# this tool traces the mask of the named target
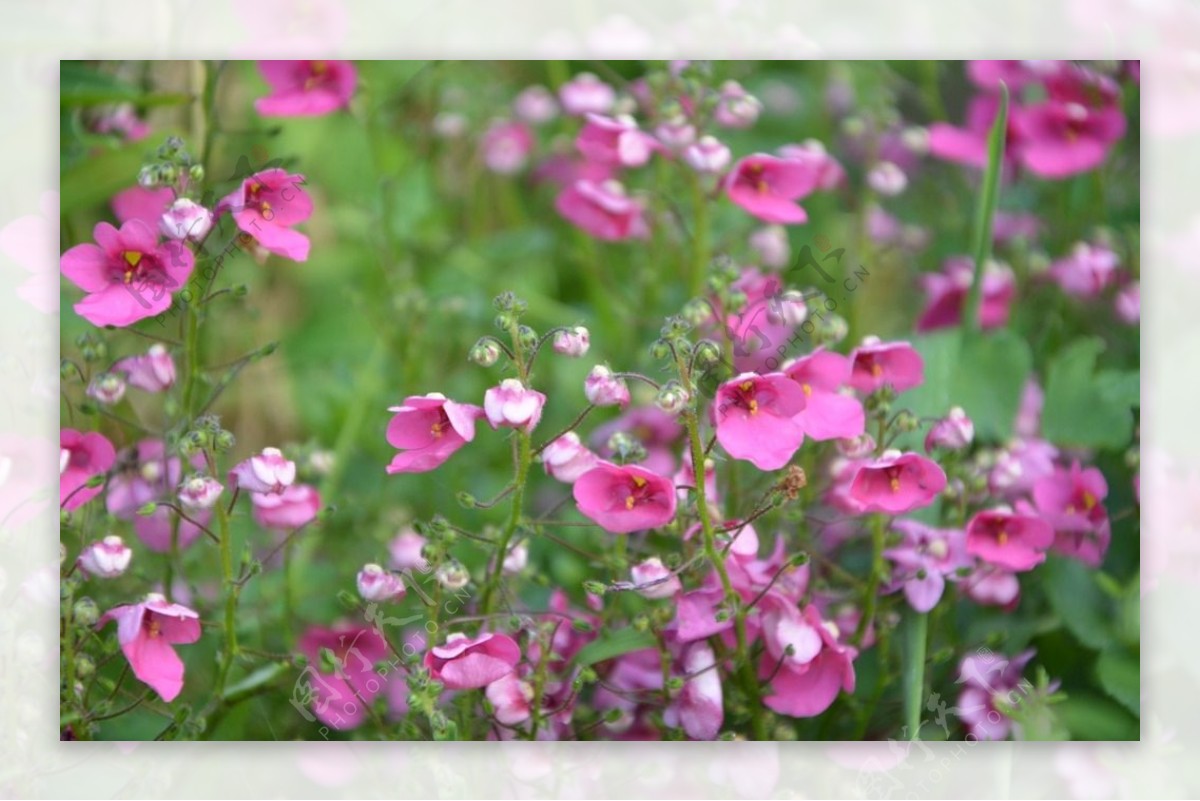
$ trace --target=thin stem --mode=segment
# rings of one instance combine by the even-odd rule
[[[870,571],[863,601],[863,611],[854,636],[854,644],[860,648],[863,639],[869,627],[875,618],[880,578],[884,570],[883,554],[885,539],[884,522],[886,518],[882,515],[875,515],[872,520],[871,530],[872,552],[872,558]]]
[[[241,588],[234,578],[231,534],[228,515],[222,505],[216,504],[216,509],[220,534],[220,553],[223,583],[225,594],[224,635],[224,649],[214,692],[215,698],[222,699],[229,673],[237,654],[236,611]]]
[[[922,699],[924,694],[924,673],[927,643],[928,615],[908,608],[905,615],[904,662],[903,671],[904,705],[906,732],[910,740],[918,740],[921,724]]]

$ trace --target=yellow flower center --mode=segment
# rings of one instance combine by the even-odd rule
[[[1000,546],[1003,546],[1007,544],[1009,536],[1007,532],[1002,529],[997,535],[997,541]]]
[[[813,391],[811,385],[807,383],[801,384],[802,389],[806,396],[811,396]]]

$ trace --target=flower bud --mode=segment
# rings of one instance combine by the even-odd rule
[[[544,87],[539,85],[535,85],[526,88],[518,94],[514,101],[513,106],[514,113],[523,120],[535,125],[550,121],[558,114],[558,105],[552,93]]]
[[[213,507],[223,491],[223,486],[215,479],[206,475],[194,474],[181,484],[178,494],[179,501],[186,509],[193,510],[208,509]]]
[[[501,352],[499,345],[494,341],[488,338],[482,338],[472,348],[469,354],[469,360],[481,367],[492,367],[499,359]]]
[[[932,426],[925,439],[925,451],[930,454],[936,447],[948,450],[960,450],[969,446],[973,440],[974,434],[973,422],[961,407],[953,407],[946,417],[938,421]]]
[[[790,258],[790,245],[785,228],[780,225],[770,225],[757,229],[749,238],[749,243],[752,249],[756,251],[762,264],[767,267],[778,268],[785,266]]]
[[[679,579],[672,571],[665,567],[659,558],[653,557],[631,567],[631,578],[639,595],[649,599],[662,599],[672,597],[681,589],[681,583]]]
[[[118,361],[114,366],[114,371],[124,374],[129,384],[148,392],[162,392],[173,386],[176,376],[175,364],[171,355],[164,345],[156,343],[143,355],[127,357]]]
[[[101,373],[93,378],[88,387],[86,394],[104,405],[115,405],[124,397],[126,390],[126,381],[117,373]]]
[[[511,547],[504,559],[502,567],[504,574],[509,575],[519,574],[527,566],[528,560],[528,546],[526,541],[522,540]]]
[[[370,563],[363,566],[357,575],[357,587],[360,597],[369,602],[381,602],[401,598],[407,592],[401,577],[387,571],[377,564]]]
[[[504,379],[499,386],[488,389],[485,394],[484,409],[487,419],[492,428],[509,427],[519,429],[529,433],[538,425],[546,398],[544,394],[525,387],[518,379]]]
[[[237,465],[230,473],[230,479],[240,488],[249,492],[279,494],[294,482],[296,474],[295,463],[285,458],[278,448],[264,448],[260,454],[245,460]]]
[[[205,177],[205,171],[203,166],[199,164],[193,164],[189,169],[189,177],[191,181],[198,183],[203,181]]]
[[[553,347],[556,352],[569,357],[581,357],[588,352],[590,344],[589,332],[587,328],[582,326],[578,326],[571,329],[560,331],[555,334],[553,342]]]
[[[158,173],[156,168],[151,165],[147,165],[140,168],[137,178],[138,185],[144,188],[155,188],[158,184]]]
[[[702,370],[705,370],[715,366],[721,362],[722,358],[720,347],[714,342],[710,340],[701,340],[695,347],[693,362],[696,367]]]
[[[235,436],[230,432],[226,430],[222,430],[214,436],[214,446],[218,452],[226,452],[234,447],[236,440]]]
[[[870,187],[881,195],[890,197],[899,195],[906,189],[908,181],[907,176],[901,168],[892,162],[888,161],[881,161],[868,171],[867,180]]]
[[[566,483],[572,483],[585,473],[594,468],[599,460],[599,457],[583,445],[577,433],[571,430],[549,443],[539,455],[547,474],[559,481]]]
[[[439,566],[435,572],[435,578],[444,589],[455,591],[466,586],[470,580],[470,575],[466,568],[458,561],[452,559]]]
[[[624,380],[614,376],[610,369],[603,365],[595,365],[585,380],[585,394],[589,402],[598,406],[618,405],[622,407],[628,406],[631,399],[628,387]]]
[[[89,597],[84,597],[77,600],[73,608],[73,620],[80,625],[87,627],[93,626],[99,618],[99,610],[97,605],[94,600]]]
[[[87,575],[102,578],[114,578],[123,574],[130,564],[133,551],[125,545],[119,536],[110,535],[85,547],[78,559],[78,565]]]
[[[684,160],[695,171],[702,174],[716,174],[721,172],[729,165],[731,158],[731,151],[727,146],[712,136],[704,136],[699,141],[689,145],[684,151]]]
[[[203,239],[211,230],[213,223],[213,215],[209,209],[187,198],[178,198],[159,219],[159,228],[167,238],[177,240],[189,240],[197,242]]]
[[[670,381],[660,389],[655,399],[655,405],[664,412],[671,415],[677,415],[686,409],[690,400],[690,396],[686,389],[677,381]]]
[[[722,85],[720,96],[714,114],[714,119],[718,125],[731,128],[747,128],[754,124],[758,117],[762,107],[761,102],[755,97],[746,92],[742,86],[735,81],[727,81]]]
[[[405,529],[398,533],[389,545],[391,567],[398,570],[416,570],[422,573],[428,572],[429,564],[422,553],[426,542],[425,538],[412,529]]]

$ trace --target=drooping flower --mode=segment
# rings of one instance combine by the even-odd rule
[[[846,176],[844,168],[839,161],[830,154],[823,143],[815,139],[808,139],[803,142],[783,145],[777,149],[778,155],[792,162],[803,165],[814,174],[814,183],[817,190],[832,190],[845,182]]]
[[[553,341],[553,348],[557,353],[574,358],[580,357],[587,354],[590,345],[589,332],[587,328],[582,326],[577,326],[569,329],[558,331],[555,335]]]
[[[86,390],[87,396],[92,398],[102,405],[111,406],[117,404],[124,397],[127,387],[126,382],[121,375],[114,373],[99,373],[92,378]]]
[[[724,721],[722,684],[716,669],[716,658],[712,648],[707,642],[699,641],[687,646],[680,661],[683,673],[687,677],[674,704],[664,713],[664,720],[669,723],[676,722],[692,740],[716,740]]]
[[[737,81],[730,80],[724,82],[721,87],[713,118],[718,125],[730,128],[749,128],[757,119],[762,107],[762,102],[746,91]]]
[[[524,123],[507,120],[496,120],[484,133],[480,143],[480,148],[484,163],[490,171],[502,175],[512,175],[521,171],[527,164],[534,145],[534,136]]]
[[[60,434],[60,505],[63,510],[73,511],[98,495],[103,490],[103,486],[89,487],[85,486],[94,476],[102,476],[111,469],[115,461],[115,449],[109,440],[98,432],[82,433],[73,429],[61,429]]]
[[[213,215],[209,209],[187,198],[178,198],[162,215],[158,221],[159,230],[169,239],[178,240],[190,240],[196,242],[202,241],[213,227]]]
[[[449,401],[442,393],[430,393],[423,396],[409,396],[402,405],[388,410],[396,413],[387,427],[387,441],[402,451],[393,458],[387,469],[388,474],[428,472],[439,466],[475,436],[475,421],[485,413],[481,407]]]
[[[558,104],[553,94],[543,86],[533,85],[521,91],[513,101],[513,110],[517,117],[531,124],[537,125],[554,119],[558,113]]]
[[[379,602],[393,600],[404,596],[406,589],[402,579],[397,575],[386,570],[377,564],[369,563],[361,568],[356,577],[356,586],[360,597],[369,602]]]
[[[961,407],[956,407],[951,408],[947,416],[936,421],[931,427],[925,439],[925,448],[927,454],[938,448],[949,450],[960,450],[969,446],[974,438],[974,423]]]
[[[1020,591],[1019,581],[1015,573],[986,563],[979,563],[975,570],[962,579],[960,586],[970,599],[982,605],[1002,607],[1010,612],[1019,603]]]
[[[525,387],[519,379],[504,379],[499,386],[488,389],[485,394],[484,405],[485,414],[490,426],[495,430],[501,426],[520,429],[526,432],[532,431],[539,422],[546,399],[544,394]]]
[[[509,673],[485,686],[485,694],[494,711],[497,722],[507,726],[515,726],[529,719],[532,713],[531,702],[534,696],[534,689],[529,683],[519,678],[513,673]]]
[[[762,470],[775,470],[787,464],[803,442],[804,428],[793,419],[806,408],[805,394],[799,385],[785,374],[776,372],[763,375],[744,373],[722,384],[717,390],[712,407],[712,415],[718,442],[734,458],[747,460]]]
[[[599,460],[598,456],[584,445],[576,432],[571,431],[550,442],[540,454],[546,473],[557,480],[566,483],[572,483],[585,473],[594,468]]]
[[[559,90],[559,98],[565,113],[572,116],[583,116],[589,113],[606,114],[611,110],[616,101],[616,94],[614,89],[591,73],[582,72],[578,74],[570,81],[562,85]]]
[[[194,474],[182,483],[179,489],[178,496],[181,504],[186,508],[192,510],[212,508],[222,493],[224,488],[217,480],[209,476],[201,474]]]
[[[1067,256],[1054,262],[1047,273],[1067,294],[1083,299],[1094,298],[1116,282],[1118,271],[1119,259],[1116,253],[1103,245],[1095,245],[1081,242],[1076,244],[1071,253]]]
[[[415,570],[424,573],[429,571],[430,565],[423,555],[423,549],[426,543],[426,539],[412,529],[402,529],[392,540],[389,544],[390,563],[393,568],[399,570]]]
[[[893,450],[885,452],[881,457],[858,467],[849,489],[849,497],[865,512],[881,512],[889,514],[900,514],[929,505],[947,485],[946,475],[938,464],[916,453],[902,453]]]
[[[1036,515],[1012,511],[1004,507],[982,511],[972,517],[967,526],[967,547],[968,553],[998,567],[1017,572],[1028,571],[1045,560],[1045,552],[1054,543],[1054,528],[1048,523]]]
[[[136,533],[146,546],[156,552],[168,552],[171,548],[172,534],[177,514],[166,506],[160,506],[149,516],[138,513],[147,503],[164,501],[174,498],[182,478],[183,462],[178,456],[167,456],[165,445],[162,440],[144,439],[118,461],[127,467],[113,475],[109,481],[106,496],[106,506],[109,513],[120,519],[132,521]],[[180,549],[188,548],[202,533],[203,529],[186,519],[178,519],[178,545]],[[207,525],[210,515],[209,510],[197,510],[188,516],[201,525]],[[192,468],[203,469],[204,463],[202,454],[197,454],[190,460]]]
[[[258,62],[259,72],[271,88],[270,95],[255,100],[255,109],[260,115],[284,117],[325,115],[348,106],[356,88],[357,72],[350,61],[322,60],[267,60]]]
[[[503,634],[484,632],[473,638],[455,631],[448,636],[445,644],[431,648],[426,654],[424,663],[433,679],[440,682],[448,689],[472,689],[486,686],[511,673],[521,658],[520,648],[514,640]]]
[[[671,597],[681,590],[682,585],[675,573],[666,567],[658,557],[651,557],[631,567],[631,578],[636,592],[643,597],[650,599],[662,599]]]
[[[263,449],[261,453],[244,460],[236,465],[229,473],[229,480],[237,488],[254,493],[280,494],[295,481],[296,473],[296,464],[286,458],[278,448],[269,447]]]
[[[857,655],[856,649],[839,641],[839,630],[833,622],[823,620],[816,606],[808,605],[801,613],[791,601],[769,594],[764,598],[763,631],[766,653],[759,670],[764,678],[774,674],[770,681],[771,693],[762,700],[765,705],[777,713],[793,717],[812,717],[826,711],[841,690],[852,694],[855,687],[855,674],[853,662]]]
[[[706,135],[686,147],[683,154],[684,159],[689,166],[698,173],[707,174],[718,174],[724,171],[731,159],[731,152],[729,147],[714,137]]]
[[[292,228],[310,217],[313,210],[312,199],[303,188],[305,181],[304,175],[291,174],[280,168],[270,168],[253,174],[246,178],[239,187],[221,200],[217,206],[216,213],[230,212],[239,229],[250,236],[268,252],[297,261],[307,261],[310,244],[308,237]]]
[[[321,508],[321,498],[315,487],[305,484],[292,484],[279,493],[251,493],[253,519],[260,526],[267,529],[279,531],[290,531],[298,529],[315,519]]]
[[[590,161],[627,167],[637,167],[647,163],[659,145],[651,135],[640,130],[633,118],[628,116],[610,117],[589,112],[586,116],[586,121],[575,141],[576,147],[583,156]]]
[[[116,621],[118,640],[135,676],[156,691],[164,701],[169,702],[175,699],[183,687],[184,665],[171,645],[195,643],[202,633],[198,613],[183,605],[170,603],[161,594],[151,593],[140,603],[114,607],[100,617],[97,627],[103,627],[108,621]]]
[[[1100,470],[1093,467],[1084,470],[1076,460],[1069,468],[1056,468],[1053,473],[1038,480],[1033,487],[1033,500],[1039,515],[1055,529],[1053,549],[1076,558],[1092,567],[1099,567],[1107,550],[1111,537],[1110,522],[1103,503],[1108,491],[1107,484]]]
[[[930,611],[941,598],[947,578],[953,579],[960,569],[969,567],[972,563],[965,551],[965,533],[960,529],[937,529],[914,520],[899,520],[892,527],[901,532],[904,538],[900,545],[886,550],[883,555],[894,563],[893,582],[903,588],[906,599],[913,609],[921,613]]]
[[[925,308],[917,321],[916,330],[923,332],[956,326],[961,323],[973,279],[973,260],[968,257],[952,257],[944,263],[942,271],[922,274],[921,283],[927,297]],[[988,262],[985,267],[981,291],[980,326],[984,330],[1005,326],[1008,321],[1015,292],[1015,280],[1010,268],[995,262]]]
[[[797,160],[780,158],[760,153],[740,159],[734,166],[725,181],[725,190],[731,201],[752,215],[769,223],[795,224],[807,222],[807,212],[795,202],[811,194],[817,187],[817,174],[812,167]]]
[[[613,533],[627,533],[659,527],[667,524],[674,518],[676,507],[676,494],[673,485],[669,479],[636,465],[617,465],[602,461],[594,468],[579,478],[573,485],[573,496],[580,512],[606,530]]]
[[[807,436],[817,441],[855,438],[863,434],[865,429],[865,413],[861,402],[851,395],[843,394],[840,390],[849,384],[852,362],[845,356],[818,348],[811,353],[790,362],[784,369],[785,374],[800,386],[805,396],[805,405],[802,411],[794,418]]]
[[[123,327],[163,312],[171,306],[173,292],[183,287],[194,268],[194,257],[188,249],[176,241],[160,242],[154,230],[137,220],[130,220],[117,229],[105,222],[97,223],[93,233],[96,243],[76,245],[63,254],[60,264],[62,273],[88,294],[73,307],[75,311],[94,325]]]
[[[852,368],[849,383],[853,388],[866,393],[874,392],[884,386],[889,386],[898,393],[920,385],[924,382],[924,363],[920,354],[906,341],[881,342],[878,337],[868,336],[850,355]]]
[[[590,235],[605,241],[618,241],[647,238],[649,231],[642,202],[628,195],[622,184],[614,180],[597,181],[586,179],[579,179],[565,187],[556,198],[555,208],[564,218]]]
[[[114,578],[123,574],[131,562],[132,551],[119,536],[109,535],[99,541],[91,543],[82,550],[78,558],[78,566],[87,575],[102,578]]]
[[[619,405],[623,408],[630,403],[630,393],[627,385],[623,378],[616,377],[609,368],[603,365],[596,365],[589,373],[585,380],[584,389],[589,403],[599,406]]]
[[[118,360],[111,369],[115,372],[124,374],[126,381],[133,386],[148,392],[162,392],[173,386],[176,376],[175,363],[170,353],[164,345],[157,343],[151,346],[146,354],[128,357]]]

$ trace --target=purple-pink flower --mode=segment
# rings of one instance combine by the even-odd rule
[[[484,632],[473,638],[458,632],[450,633],[444,645],[432,647],[426,654],[424,663],[433,679],[440,682],[448,689],[472,689],[486,686],[511,673],[521,658],[520,648],[513,639],[503,634]]]
[[[971,286],[974,279],[973,260],[968,257],[953,257],[945,261],[941,272],[923,274],[920,280],[927,297],[926,306],[916,324],[916,330],[922,332],[957,326],[961,323]],[[1011,269],[1001,265],[988,263],[984,270],[980,314],[980,325],[984,330],[1005,326],[1008,321],[1015,292],[1015,282]]]
[[[60,434],[60,506],[67,511],[73,511],[98,495],[103,490],[103,486],[90,487],[84,486],[94,477],[103,475],[111,469],[115,461],[115,450],[109,439],[97,432],[82,433],[73,429],[61,429]]]
[[[439,466],[475,436],[475,421],[485,414],[481,407],[449,401],[442,393],[430,393],[424,396],[409,396],[402,405],[388,409],[395,413],[387,428],[387,441],[402,451],[393,458],[387,469],[388,474],[428,472]]]
[[[574,483],[581,476],[595,467],[600,458],[582,443],[577,433],[571,431],[550,442],[541,453],[540,458],[547,474],[559,481],[566,483]]]
[[[967,525],[967,552],[988,563],[1010,571],[1021,572],[1030,570],[1045,560],[1045,552],[1054,543],[1054,528],[1048,523],[1036,515],[1011,511],[1004,507],[980,512],[973,516]]]
[[[556,198],[555,208],[564,218],[590,235],[605,241],[617,241],[646,238],[650,232],[644,215],[645,209],[641,201],[629,196],[622,185],[615,180],[597,181],[586,179],[579,179],[565,187]]]
[[[115,607],[102,615],[97,624],[98,629],[111,620],[118,624],[118,640],[135,676],[156,691],[164,701],[169,702],[175,699],[183,687],[184,665],[171,645],[195,643],[200,637],[201,631],[198,613],[183,605],[170,603],[161,594],[151,593],[140,603]]]
[[[637,167],[647,163],[659,145],[651,135],[640,130],[632,117],[623,116],[615,118],[589,112],[586,116],[586,121],[575,141],[576,147],[585,158],[591,161],[625,167]]]
[[[308,237],[292,228],[310,217],[313,210],[312,200],[303,187],[306,179],[301,174],[290,174],[281,168],[269,168],[247,177],[238,188],[222,199],[217,206],[217,213],[230,212],[239,229],[253,238],[268,252],[297,261],[306,261],[310,245]]]
[[[938,529],[913,520],[900,520],[893,523],[893,529],[902,532],[903,539],[900,545],[887,549],[884,554],[894,565],[892,577],[893,585],[902,586],[907,601],[914,610],[922,613],[931,610],[942,597],[946,579],[955,580],[958,570],[971,567],[972,563],[966,552],[964,531],[960,529]]]
[[[277,531],[291,531],[301,528],[317,517],[321,507],[321,501],[319,493],[314,486],[304,484],[292,484],[279,493],[251,493],[252,518],[260,527]]]
[[[296,475],[296,466],[294,462],[286,458],[278,448],[267,447],[261,452],[237,464],[229,473],[229,480],[235,487],[249,492],[279,494],[294,482]]]
[[[881,342],[878,337],[869,336],[850,354],[851,366],[849,385],[864,393],[873,392],[886,385],[899,392],[921,385],[924,381],[924,363],[920,354],[906,341]]]
[[[1076,558],[1094,568],[1099,567],[1106,553],[1111,537],[1111,526],[1103,502],[1108,493],[1107,482],[1099,469],[1093,467],[1084,469],[1076,460],[1069,468],[1056,468],[1052,474],[1043,477],[1034,484],[1032,492],[1033,501],[1039,515],[1055,529],[1054,550]]]
[[[806,408],[805,393],[797,383],[783,373],[770,373],[763,375],[744,373],[724,383],[717,390],[711,409],[718,442],[732,457],[749,461],[762,470],[775,470],[787,464],[803,442],[805,430],[794,418]]]
[[[135,532],[150,550],[165,553],[171,549],[172,533],[176,513],[165,506],[159,506],[149,516],[138,513],[148,503],[165,501],[174,497],[182,477],[182,460],[177,456],[167,456],[164,441],[146,438],[124,453],[118,460],[125,468],[111,476],[107,486],[106,505],[108,512],[119,519],[132,520]],[[178,522],[178,545],[181,550],[189,547],[202,533],[202,529],[188,520],[181,518]],[[196,510],[189,515],[197,524],[206,525],[210,517],[209,510]],[[203,455],[197,454],[190,461],[193,468],[200,469],[204,466]]]
[[[856,397],[841,393],[841,389],[849,384],[851,362],[845,356],[818,348],[811,353],[792,361],[784,369],[785,374],[800,386],[805,396],[806,405],[794,419],[802,428],[807,436],[817,441],[859,437],[865,431],[865,414],[862,404]]]
[[[837,625],[823,619],[815,606],[809,605],[802,612],[788,599],[769,594],[763,600],[765,610],[762,623],[766,652],[760,666],[760,675],[770,678],[770,693],[762,701],[768,708],[780,714],[792,717],[813,717],[827,710],[840,692],[854,693],[856,680],[853,662],[857,655],[856,649],[840,642]]]
[[[271,89],[270,94],[255,101],[255,111],[264,116],[321,116],[347,107],[354,93],[357,81],[356,71],[351,62],[331,60],[266,60],[258,62],[259,71]]]
[[[484,411],[489,424],[494,429],[504,427],[516,428],[528,433],[534,429],[540,420],[546,398],[544,394],[526,387],[517,379],[504,379],[499,386],[490,388],[485,392]]]
[[[85,575],[103,578],[114,578],[123,574],[131,562],[132,551],[119,536],[109,535],[98,541],[91,543],[82,550],[77,561],[80,568]]]
[[[637,465],[617,465],[601,461],[597,466],[577,479],[573,486],[573,496],[580,513],[611,533],[627,533],[665,526],[674,518],[676,507],[676,494],[673,484],[669,479]]]
[[[127,383],[148,392],[162,392],[173,386],[176,376],[174,360],[164,345],[157,343],[150,347],[146,354],[119,359],[112,368],[112,372],[124,374]]]
[[[534,145],[534,139],[532,133],[524,123],[508,120],[498,120],[491,124],[484,133],[480,143],[480,148],[483,160],[488,169],[500,175],[511,175],[521,171],[527,164]]]
[[[875,460],[859,466],[849,487],[849,498],[856,503],[863,512],[880,512],[893,515],[907,512],[929,505],[946,486],[946,475],[938,464],[918,454],[890,451]]]
[[[725,191],[731,201],[752,215],[769,223],[795,224],[807,222],[807,212],[795,202],[811,194],[817,187],[817,172],[810,166],[798,160],[781,158],[761,153],[743,158],[735,164],[725,181]]]

